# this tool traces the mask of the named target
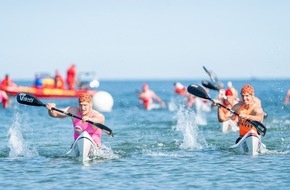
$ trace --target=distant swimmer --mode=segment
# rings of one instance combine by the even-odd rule
[[[187,95],[187,89],[184,85],[179,82],[175,82],[174,85],[174,92],[179,95]]]
[[[174,85],[174,90],[175,94],[182,96],[184,96],[186,99],[186,103],[187,107],[191,107],[194,104],[195,100],[195,96],[189,93],[188,94],[187,88],[186,86],[179,82],[175,82]]]
[[[165,107],[165,102],[158,96],[156,94],[153,90],[150,89],[148,84],[146,83],[144,83],[142,87],[142,91],[140,92],[138,96],[141,103],[143,103],[144,107],[144,109],[149,110],[150,110],[152,105],[153,105],[154,101],[158,102],[162,107]]]

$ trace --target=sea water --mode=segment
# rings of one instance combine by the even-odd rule
[[[268,130],[266,135],[262,139],[268,150],[265,154],[261,154],[257,156],[240,155],[228,148],[236,141],[239,133],[232,133],[224,134],[217,120],[216,108],[206,109],[197,109],[196,105],[190,108],[184,107],[184,100],[173,93],[173,86],[174,80],[158,81],[143,81],[102,81],[99,90],[103,90],[111,94],[114,100],[114,106],[112,111],[104,114],[106,118],[105,125],[111,128],[114,133],[114,137],[103,134],[103,146],[107,148],[102,158],[83,164],[65,155],[73,141],[72,125],[69,118],[59,119],[49,117],[46,108],[21,105],[13,97],[8,109],[0,108],[1,121],[0,134],[0,189],[28,189],[32,190],[45,189],[125,189],[129,190],[142,189],[273,189],[288,189],[290,185],[289,138],[290,134],[290,105],[284,106],[283,101],[290,84],[290,80],[232,80],[233,85],[239,90],[246,83],[252,84],[255,88],[256,96],[262,100],[263,108],[269,114],[264,123]],[[143,82],[147,82],[150,86],[168,105],[164,108],[155,109],[148,111],[144,110],[138,99],[137,94],[140,90]],[[77,104],[77,99],[41,99],[44,103],[55,102],[59,108]],[[199,80],[193,81],[179,81],[186,85],[195,84],[200,84]],[[31,85],[31,81],[16,81],[20,84]],[[213,99],[218,95],[216,91],[208,92]]]

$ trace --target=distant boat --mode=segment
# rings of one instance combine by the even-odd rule
[[[54,78],[47,74],[42,74],[38,75],[38,76],[42,83],[42,86],[38,86],[34,85],[30,86],[21,86],[17,85],[13,86],[2,86],[0,83],[0,89],[4,91],[10,96],[16,96],[18,93],[23,92],[32,94],[37,97],[40,98],[74,98],[85,92],[87,92],[93,96],[96,92],[95,88],[99,86],[99,81],[92,77],[94,77],[94,73],[90,72],[87,72],[83,73],[79,73],[83,76],[79,76],[77,80],[77,88],[72,90],[63,88],[55,88],[54,85]],[[84,75],[86,80],[80,80],[84,78]],[[89,79],[90,76],[91,78]]]
[[[73,98],[77,97],[84,92],[87,92],[93,95],[97,92],[93,90],[80,89],[70,90],[66,89],[50,88],[40,88],[24,86],[11,86],[5,87],[0,85],[0,89],[4,91],[10,96],[16,96],[18,93],[23,92],[32,94],[40,98]]]

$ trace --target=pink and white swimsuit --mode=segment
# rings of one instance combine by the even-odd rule
[[[73,119],[74,133],[74,140],[76,140],[81,133],[83,131],[87,131],[89,134],[93,139],[95,143],[99,146],[101,145],[101,142],[102,130],[96,127],[94,127],[90,124],[79,119]],[[81,115],[79,112],[78,116],[81,117]]]

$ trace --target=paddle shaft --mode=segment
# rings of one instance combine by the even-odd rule
[[[231,109],[227,107],[222,104],[214,102],[212,99],[208,99],[211,101],[219,106],[220,106],[229,111],[235,115],[239,117],[241,117],[238,113]],[[247,119],[245,120],[256,127],[254,123],[253,125],[253,122],[251,120]]]
[[[54,107],[53,107],[50,109],[57,111],[66,115],[72,117],[82,120],[82,118],[71,113],[63,111],[63,110],[58,109]],[[89,120],[85,121],[93,125],[96,125],[98,127],[103,124],[98,123],[95,123]],[[102,129],[101,126],[100,128]]]
[[[113,134],[111,130],[107,127],[100,123],[95,123],[89,120],[86,120],[86,122],[96,126],[97,127],[105,131],[108,135],[112,135],[113,137]],[[82,118],[71,113],[70,112],[66,112],[57,108],[53,107],[51,109],[64,114],[68,116],[76,118],[80,120],[82,120]],[[45,107],[47,106],[45,105],[41,105]]]
[[[46,105],[40,101],[40,100],[33,95],[29,93],[19,93],[16,98],[19,103],[32,106],[39,106],[46,107]],[[113,133],[111,129],[104,125],[100,123],[95,123],[89,120],[85,121],[103,130],[109,135],[113,136]],[[82,120],[82,118],[71,113],[67,112],[64,111],[54,107],[53,107],[50,109],[57,111],[66,115],[72,117]]]

